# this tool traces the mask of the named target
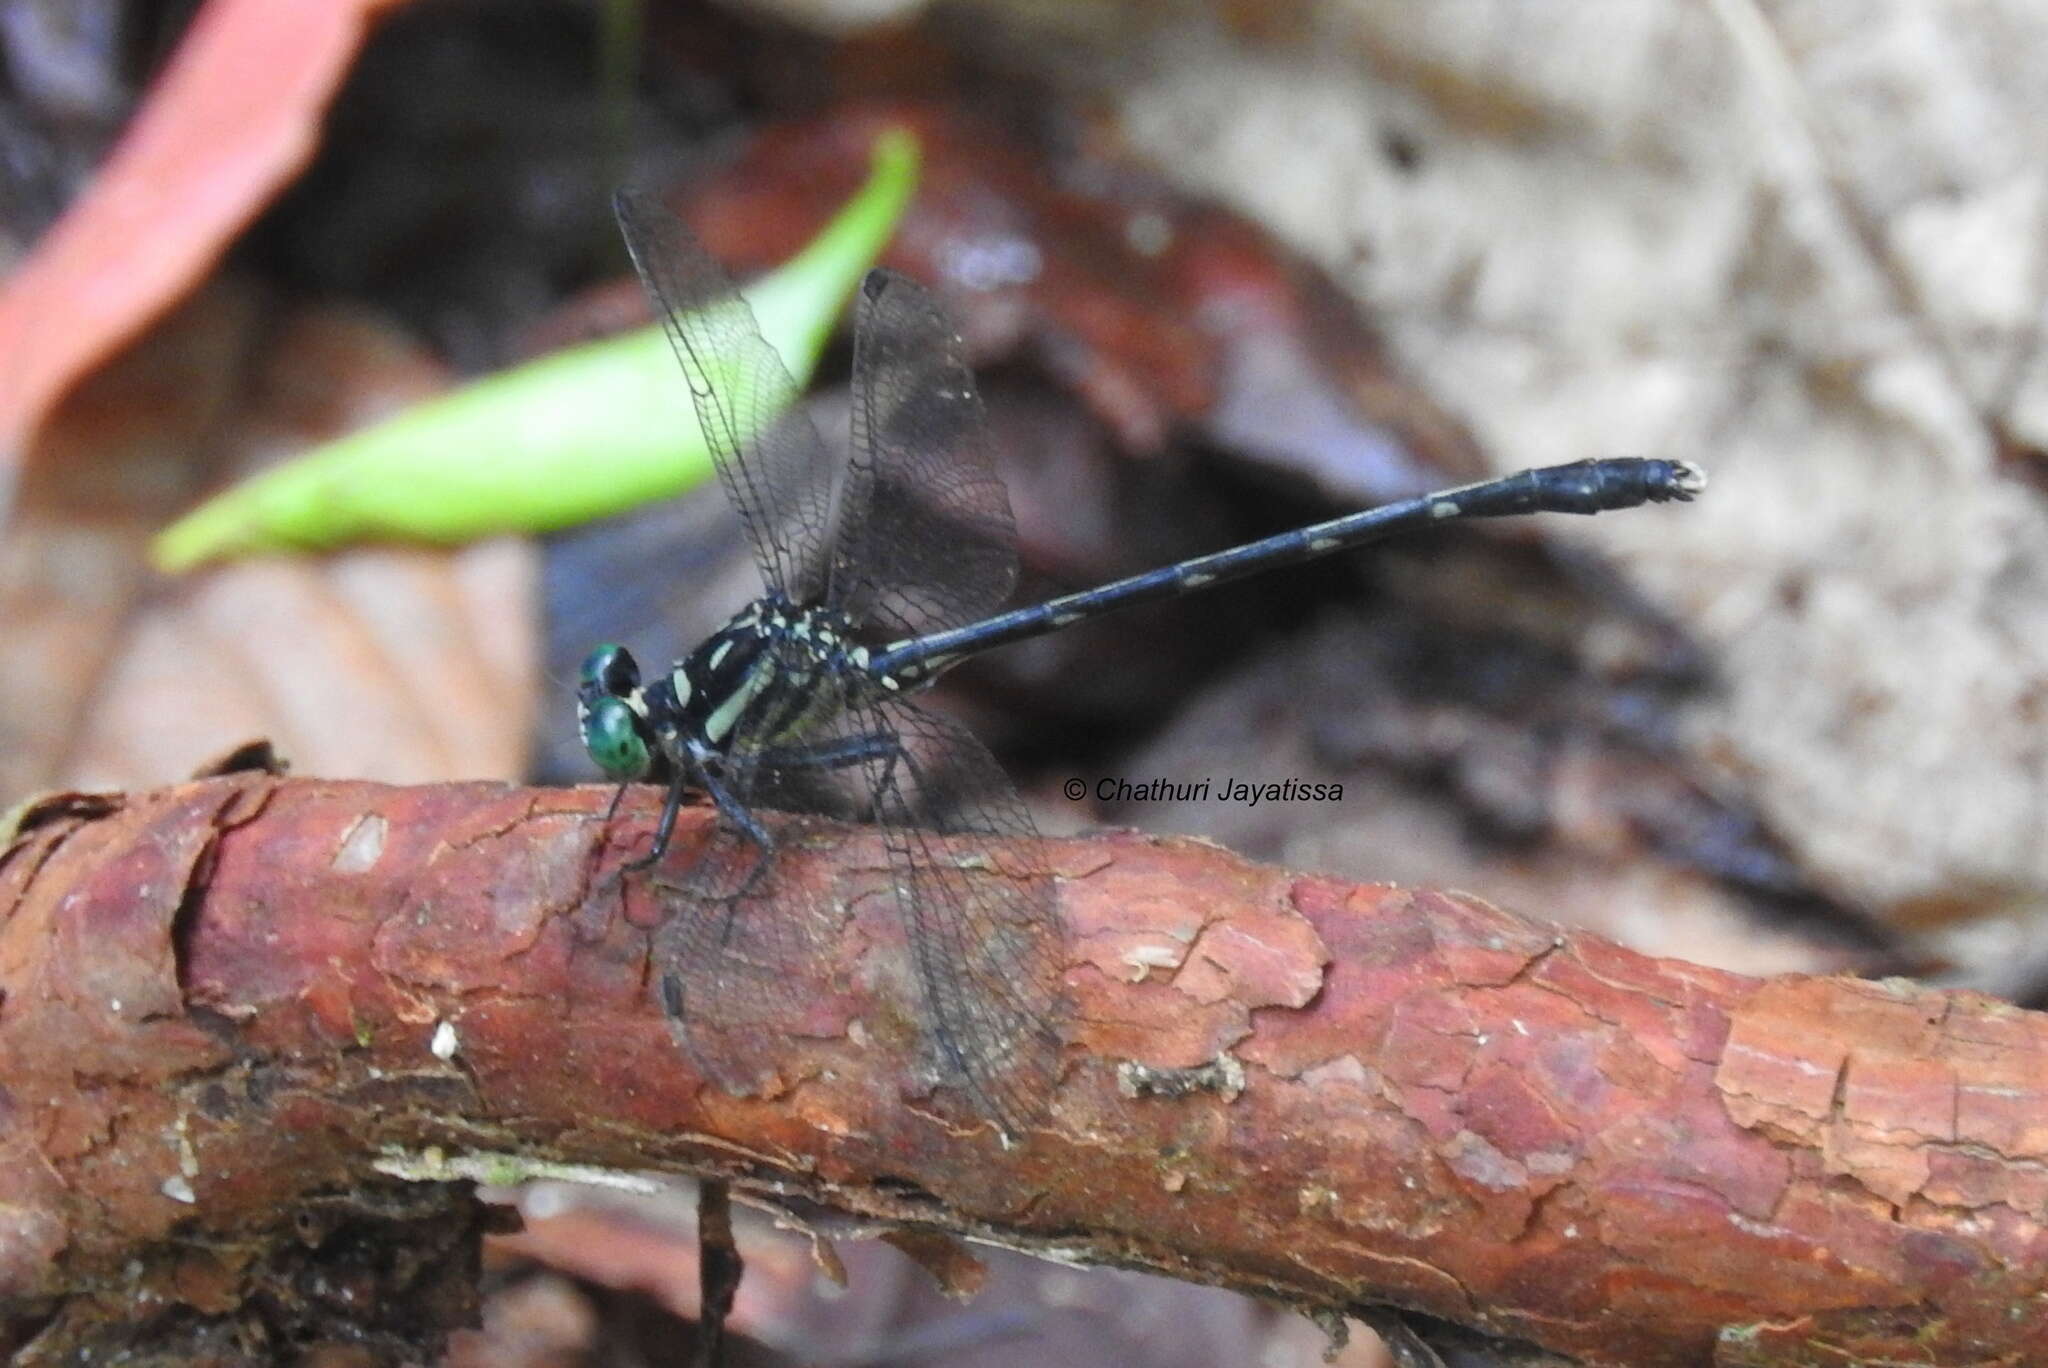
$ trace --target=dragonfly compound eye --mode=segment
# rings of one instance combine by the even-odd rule
[[[594,693],[620,698],[630,693],[639,683],[640,677],[637,663],[629,651],[619,645],[607,643],[594,648],[586,657],[581,668],[582,691],[587,695]]]
[[[639,719],[624,700],[608,696],[594,700],[585,710],[581,722],[582,736],[587,752],[608,778],[623,782],[640,779],[648,774],[652,765],[652,756]]]

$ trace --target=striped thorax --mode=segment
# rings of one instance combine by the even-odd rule
[[[585,661],[578,716],[586,744],[613,778],[648,778],[660,758],[686,773],[692,760],[715,773],[738,737],[754,748],[796,746],[838,714],[858,679],[892,691],[898,682],[874,675],[868,649],[852,640],[853,625],[840,611],[821,607],[799,608],[773,595],[749,604],[661,677],[643,685],[631,655],[619,646],[602,646]]]

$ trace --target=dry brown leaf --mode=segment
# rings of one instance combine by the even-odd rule
[[[246,360],[261,326],[261,310],[250,291],[219,283],[195,295],[119,358],[70,394],[41,434],[13,517],[0,537],[0,622],[6,625],[6,649],[0,652],[0,793],[14,797],[61,781],[85,715],[97,707],[106,672],[121,655],[124,626],[149,581],[143,554],[148,537],[195,495],[204,463],[197,459],[238,399]],[[171,777],[183,771],[150,772],[153,777]]]
[[[339,433],[445,387],[447,373],[415,344],[370,316],[331,310],[265,319],[243,291],[219,290],[202,295],[64,404],[41,438],[35,475],[0,560],[0,606],[13,632],[0,680],[0,714],[13,722],[0,789],[16,795],[43,786],[95,787],[171,781],[237,742],[266,735],[299,773],[412,781],[457,777],[515,778],[524,770],[536,692],[531,553],[521,542],[499,541],[456,551],[368,547],[323,559],[274,558],[231,564],[176,582],[150,576],[142,562],[145,538],[194,496],[193,473],[220,464],[241,469]]]

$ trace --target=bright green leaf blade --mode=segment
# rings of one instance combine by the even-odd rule
[[[455,544],[502,532],[551,530],[610,515],[692,487],[712,476],[712,461],[666,338],[658,326],[567,350],[491,377],[326,445],[224,492],[159,534],[151,549],[157,567],[174,573],[214,559],[285,549],[324,549],[360,541],[389,540]],[[745,291],[764,334],[800,385],[808,379],[846,301],[888,240],[915,184],[918,154],[911,135],[895,130],[877,141],[869,182],[802,253]]]

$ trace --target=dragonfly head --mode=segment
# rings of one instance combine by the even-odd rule
[[[608,778],[624,783],[645,778],[653,771],[656,752],[641,696],[639,668],[629,651],[615,644],[604,644],[592,651],[583,662],[578,691],[578,718],[582,739],[589,755]]]

